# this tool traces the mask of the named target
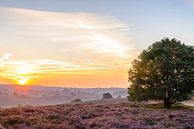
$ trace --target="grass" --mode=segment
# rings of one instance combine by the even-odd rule
[[[185,105],[181,103],[176,103],[172,105],[170,109],[173,110],[178,110],[185,109],[189,109],[194,110],[194,107]],[[164,109],[164,108],[163,104],[147,104],[149,105],[144,105],[144,108],[153,109]]]

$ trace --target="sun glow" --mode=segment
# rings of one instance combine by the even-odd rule
[[[23,65],[19,67],[15,70],[15,74],[17,75],[16,80],[19,85],[26,85],[28,83],[30,76],[31,73],[33,73],[32,67],[31,67],[28,65]]]
[[[30,67],[26,66],[23,66],[21,67],[17,69],[16,68],[16,73],[19,74],[27,74],[31,72],[32,71]]]
[[[26,85],[28,80],[29,79],[23,78],[19,80],[18,79],[18,84],[21,85]]]

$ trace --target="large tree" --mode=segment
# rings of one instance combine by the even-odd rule
[[[175,39],[164,38],[160,41],[155,43],[147,49],[140,54],[137,59],[133,61],[132,66],[129,71],[129,78],[130,86],[128,90],[129,96],[128,95],[129,100],[138,100],[143,101],[141,100],[156,99],[163,100],[165,108],[170,108],[175,102],[185,100],[189,98],[191,92],[194,88],[194,47],[186,45]]]

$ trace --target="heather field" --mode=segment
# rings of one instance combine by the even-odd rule
[[[12,108],[0,109],[0,125],[2,129],[190,129],[194,128],[194,111],[192,108],[186,107],[177,106],[169,110],[161,108],[159,104],[135,103],[129,102],[125,99],[111,99],[107,100],[104,100],[85,102],[68,104],[51,106],[41,106],[33,107],[29,106]]]

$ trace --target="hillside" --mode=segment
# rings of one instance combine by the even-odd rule
[[[66,88],[58,87],[38,86],[27,86],[23,87],[11,85],[0,85],[0,99],[1,97],[0,103],[0,107],[12,107],[20,105],[31,105],[35,106],[44,105],[52,105],[68,103],[77,98],[79,98],[85,101],[92,100],[97,100],[102,98],[102,94],[106,92],[108,92],[112,94],[115,99],[119,96],[123,97],[121,98],[126,98],[127,94],[127,89],[125,88]]]
[[[0,109],[0,124],[2,129],[6,128],[9,129],[143,129],[185,129],[189,129],[194,128],[194,110],[185,108],[166,110],[167,109],[148,107],[148,104],[140,104],[129,102],[125,99],[112,99],[108,100],[102,100],[77,103],[59,105],[51,106],[41,106],[33,107],[29,106],[13,108],[4,109]]]

